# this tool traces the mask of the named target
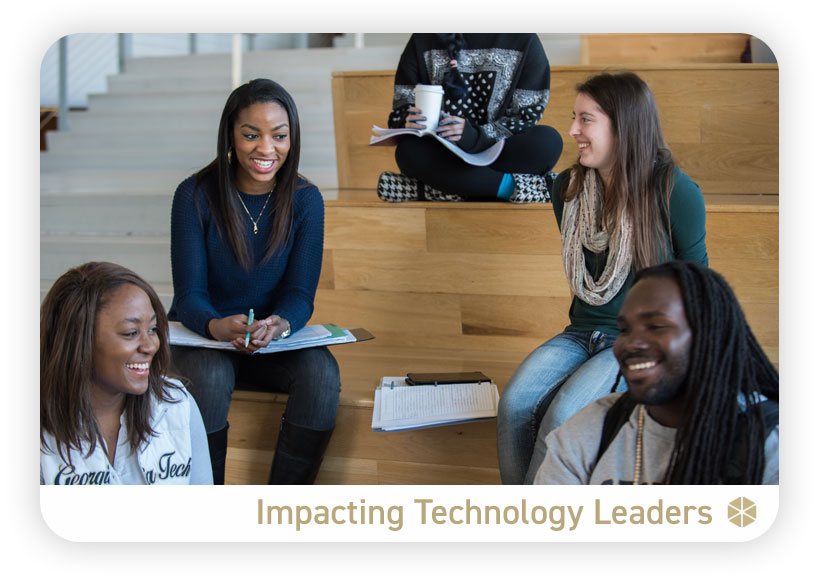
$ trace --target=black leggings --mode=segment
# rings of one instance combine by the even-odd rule
[[[396,149],[396,161],[402,173],[415,178],[432,187],[449,194],[455,194],[471,200],[495,200],[504,173],[542,174],[552,169],[561,155],[563,144],[560,134],[551,126],[535,125],[507,139],[500,156],[490,166],[474,166],[466,163],[433,139],[408,136],[401,139]]]

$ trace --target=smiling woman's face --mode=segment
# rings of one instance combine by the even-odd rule
[[[145,393],[148,387],[150,365],[160,345],[156,315],[148,295],[140,288],[132,284],[122,284],[110,292],[104,305],[97,313],[95,324],[92,378],[91,382],[92,396],[114,397],[129,394],[140,395]]]
[[[291,146],[289,121],[286,109],[276,102],[265,102],[251,105],[240,111],[233,128],[233,141],[236,169],[236,186],[242,192],[255,195],[266,194],[272,190],[276,182],[276,174],[286,161]]]
[[[579,159],[580,164],[586,167],[597,169],[604,181],[608,182],[615,160],[615,151],[616,139],[612,121],[592,98],[584,93],[578,93],[573,114],[573,121],[570,127],[569,133],[576,141],[578,145]]]

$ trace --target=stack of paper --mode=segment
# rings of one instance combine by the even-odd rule
[[[356,342],[356,338],[349,330],[331,325],[312,325],[304,327],[287,338],[270,342],[267,346],[256,351],[261,354],[286,351],[317,346]],[[223,342],[207,339],[188,329],[178,322],[173,321],[169,322],[170,337],[170,343],[174,345],[200,347],[234,351],[236,350],[230,342]]]
[[[418,429],[496,418],[499,398],[497,386],[491,382],[408,386],[404,377],[383,377],[381,386],[377,387],[375,394],[372,427],[373,431],[396,431]]]

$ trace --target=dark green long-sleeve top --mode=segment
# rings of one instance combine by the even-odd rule
[[[706,247],[705,214],[705,206],[703,196],[698,185],[679,168],[675,167],[673,177],[673,187],[670,198],[671,238],[671,254],[675,259],[695,262],[708,267],[708,259]],[[620,291],[609,303],[598,306],[590,305],[575,296],[571,304],[569,315],[571,329],[586,331],[597,330],[617,337],[618,331],[616,318],[627,293],[633,282],[635,272],[633,269]],[[556,178],[552,192],[553,209],[560,230],[564,204],[560,194],[562,182],[569,177],[569,170],[565,170]],[[597,279],[605,267],[607,252],[597,256],[584,247],[584,254],[588,271]]]

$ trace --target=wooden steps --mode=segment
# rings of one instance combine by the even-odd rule
[[[778,194],[778,121],[779,99],[778,67],[773,64],[712,64],[635,64],[622,67],[635,72],[644,79],[653,91],[659,108],[665,135],[671,149],[682,168],[699,184],[704,194]],[[374,125],[385,126],[392,104],[394,70],[338,72],[333,75],[334,117],[339,188],[375,188],[380,171],[397,171],[392,147],[369,147],[370,128]],[[564,150],[556,166],[557,172],[569,166],[577,157],[577,149],[567,133],[576,96],[575,86],[593,74],[623,69],[603,66],[553,66],[551,70],[550,100],[540,123],[555,127],[565,140]]]
[[[339,191],[339,201],[327,201],[325,261],[317,295],[315,318],[346,326],[363,326],[375,334],[380,345],[414,349],[427,344],[431,348],[463,351],[528,353],[536,341],[558,333],[566,324],[570,298],[561,262],[558,230],[550,204],[523,206],[489,203],[422,203],[388,204],[377,200],[371,191],[371,201],[344,201],[346,192]],[[777,349],[777,314],[779,257],[777,196],[707,196],[707,247],[712,267],[725,275],[734,288],[762,344],[773,354]]]
[[[316,483],[337,484],[500,484],[497,466],[495,420],[461,425],[397,433],[376,433],[371,430],[374,391],[382,376],[402,376],[411,371],[483,370],[503,387],[520,362],[519,354],[510,352],[457,351],[429,346],[413,348],[383,346],[378,338],[364,343],[332,346],[331,350],[340,364],[342,391],[336,429]],[[275,445],[278,427],[287,399],[285,394],[237,390],[230,408],[229,452],[226,480],[228,484],[261,484],[266,482]]]
[[[403,376],[406,372],[480,370],[495,380],[501,392],[526,354],[565,327],[570,300],[559,257],[560,241],[551,204],[523,206],[497,203],[386,203],[378,200],[374,190],[341,190],[326,202],[325,258],[312,321],[365,327],[377,337],[371,342],[330,347],[341,367],[342,391],[337,426],[317,482],[340,484],[385,484],[498,483],[495,421],[401,433],[374,433],[370,428],[374,390],[382,376]],[[707,195],[707,245],[712,267],[724,274],[737,293],[749,321],[770,359],[778,362],[778,196]],[[232,483],[265,483],[286,395],[237,390],[231,409],[227,482]]]
[[[618,34],[581,34],[581,63],[585,65],[612,65],[621,66],[625,63],[658,63],[666,65],[676,63],[741,63],[741,57],[751,39],[749,34]]]
[[[500,483],[495,449],[496,422],[492,421],[398,433],[376,433],[371,430],[372,403],[368,406],[340,404],[336,427],[316,483],[335,484],[429,484],[460,483],[491,484]],[[227,484],[264,484],[267,480],[279,425],[284,406],[278,395],[239,391],[234,396],[229,416],[230,427],[226,479]]]

